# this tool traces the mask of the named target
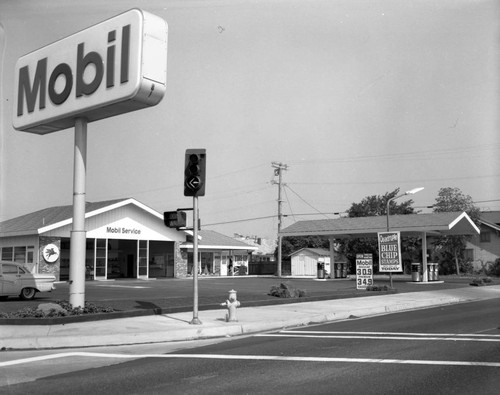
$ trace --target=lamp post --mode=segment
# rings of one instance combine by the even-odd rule
[[[400,195],[396,196],[392,198],[387,201],[386,213],[387,225],[387,232],[391,231],[390,230],[390,224],[389,220],[390,212],[390,202],[399,198],[407,195],[411,195],[416,193],[419,192],[425,188],[423,187],[419,187],[408,191]],[[389,272],[390,276],[390,287],[393,288],[392,272]]]

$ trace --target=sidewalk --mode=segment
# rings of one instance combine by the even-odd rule
[[[352,316],[361,317],[457,303],[500,298],[500,285],[481,287],[468,287],[376,296],[254,307],[244,307],[244,300],[237,312],[238,322],[225,322],[226,309],[199,311],[198,318],[202,321],[202,325],[190,325],[193,315],[192,311],[181,313],[54,325],[1,325],[0,349],[24,349],[69,348],[99,346],[153,343],[236,336],[297,326],[345,319]]]

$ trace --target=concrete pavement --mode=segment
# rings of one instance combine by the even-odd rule
[[[193,312],[113,319],[108,320],[49,325],[0,325],[0,349],[36,349],[69,348],[116,345],[143,344],[235,336],[304,325],[345,319],[351,317],[361,317],[458,303],[500,298],[500,285],[480,287],[468,287],[375,296],[253,307],[245,307],[243,299],[237,313],[238,322],[225,322],[226,309],[208,310],[197,313],[202,325],[192,325]]]

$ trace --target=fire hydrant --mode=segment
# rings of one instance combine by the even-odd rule
[[[226,306],[228,310],[228,312],[226,315],[226,322],[236,322],[237,320],[236,313],[236,309],[240,306],[240,302],[237,299],[237,291],[233,290],[230,290],[228,300],[225,301],[227,302],[221,303],[221,306]]]

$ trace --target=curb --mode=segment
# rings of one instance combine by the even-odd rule
[[[259,308],[246,306],[238,310],[239,322],[225,322],[223,317],[224,311],[220,307],[216,310],[208,310],[205,317],[201,317],[203,325],[188,325],[192,317],[191,312],[183,312],[170,315],[156,315],[145,318],[141,317],[123,318],[121,323],[117,320],[106,320],[87,323],[83,325],[76,323],[65,325],[6,326],[0,343],[0,350],[29,349],[50,349],[145,344],[238,336],[312,324],[359,318],[462,303],[500,298],[500,286],[496,286],[445,291],[445,295],[436,291],[386,295],[377,300],[368,295],[363,299],[355,298],[349,303],[329,300],[275,305]]]

